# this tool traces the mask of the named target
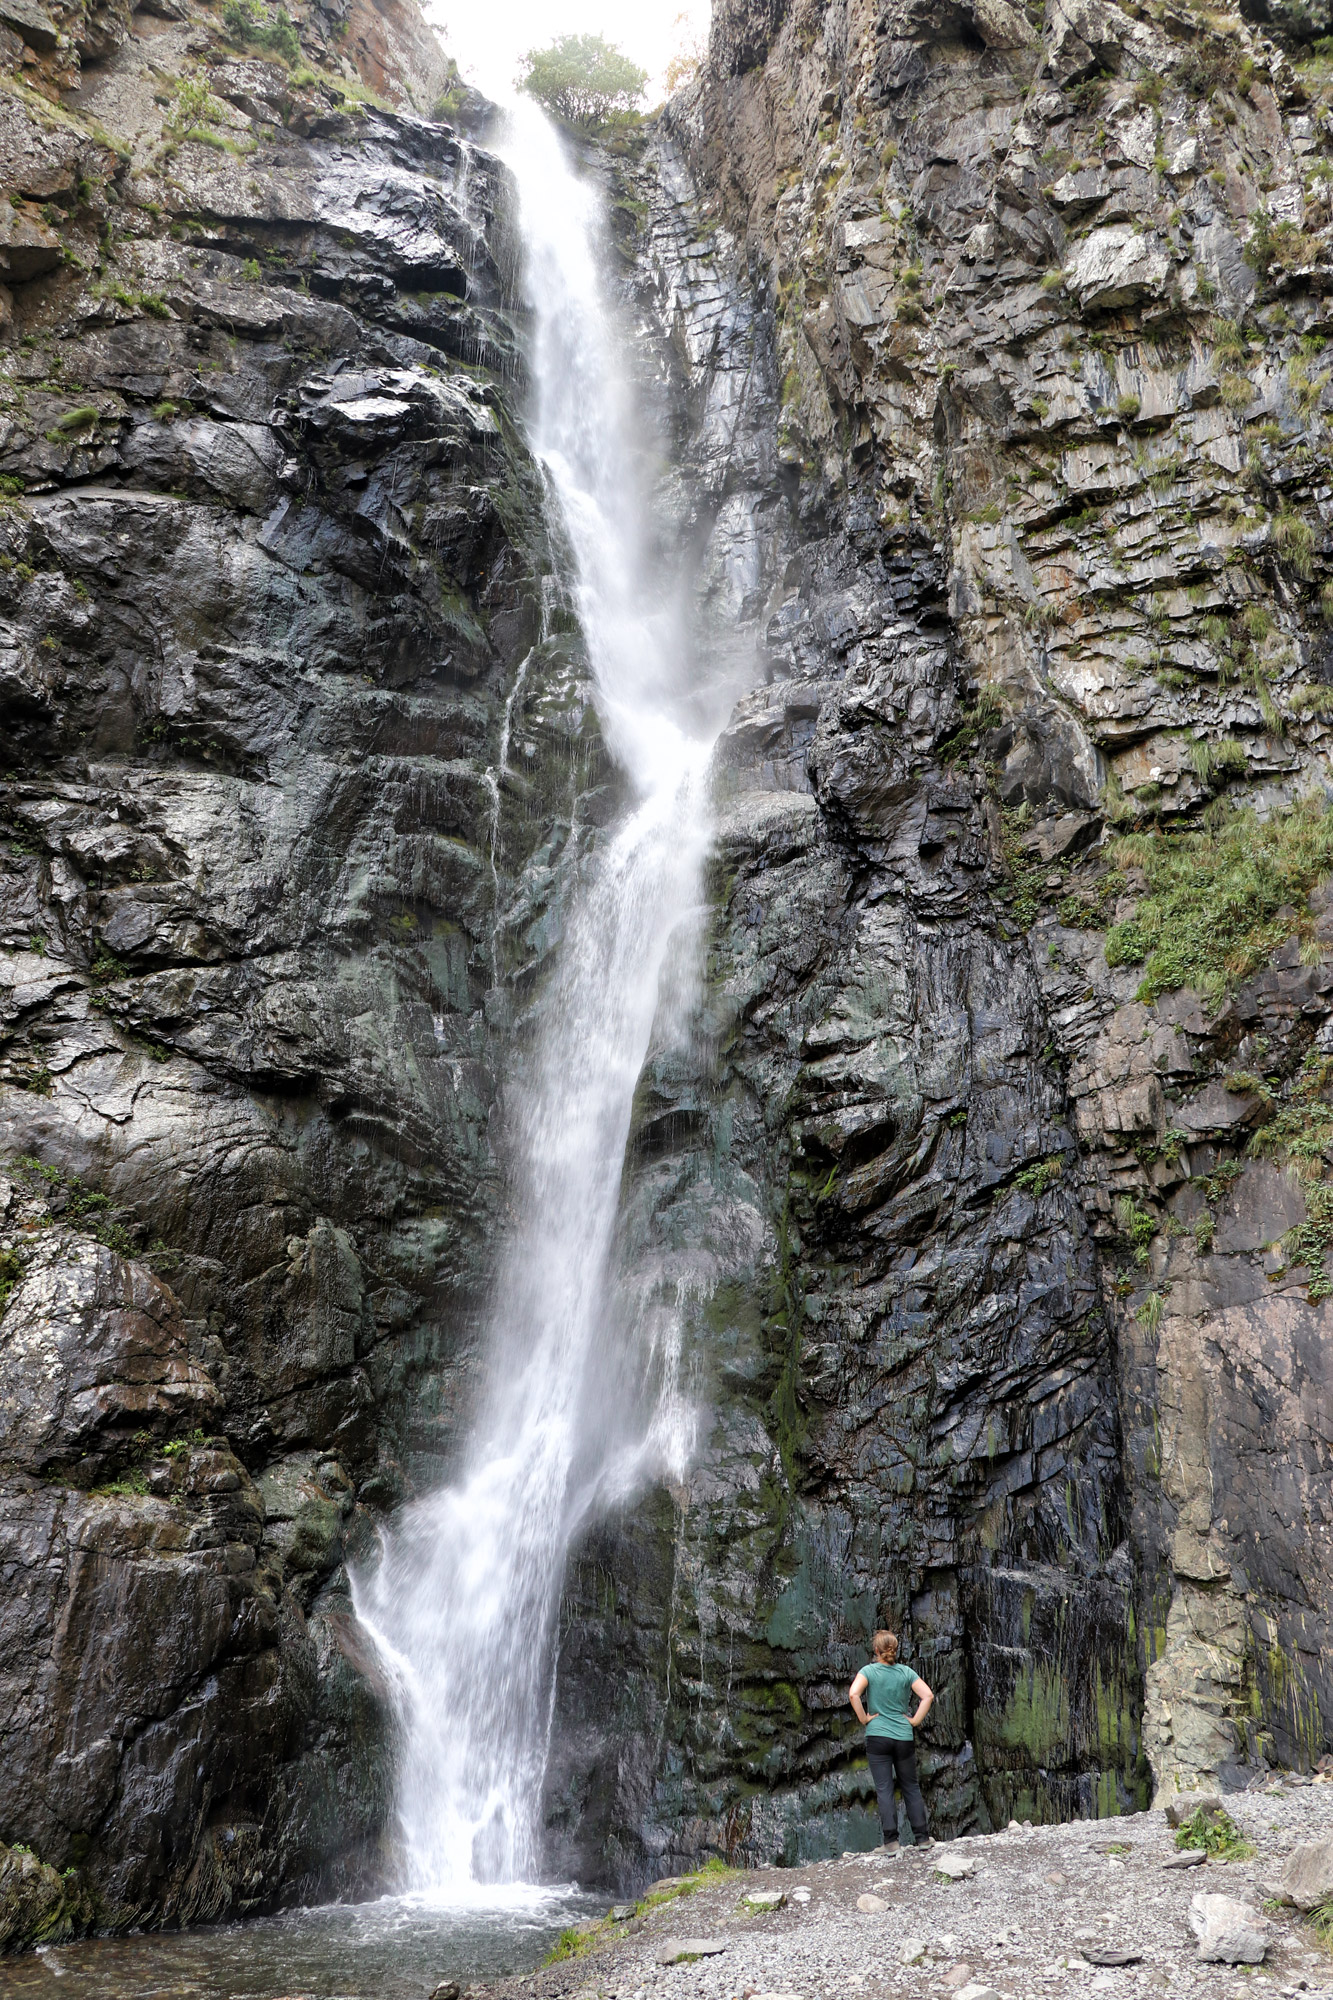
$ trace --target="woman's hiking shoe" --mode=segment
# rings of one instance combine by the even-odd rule
[[[890,1836],[886,1835],[883,1840],[883,1849],[886,1855],[897,1854],[900,1850],[900,1844],[897,1835]]]

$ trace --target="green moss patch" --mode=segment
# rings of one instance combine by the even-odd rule
[[[1276,948],[1302,929],[1302,913],[1311,890],[1333,867],[1333,811],[1308,800],[1264,822],[1246,808],[1227,815],[1213,830],[1176,834],[1130,835],[1113,843],[1112,860],[1118,867],[1139,867],[1149,884],[1132,917],[1109,928],[1106,943],[1107,964],[1144,966],[1137,998],[1149,1002],[1165,991],[1189,985],[1215,1004],[1240,980],[1266,962]]]

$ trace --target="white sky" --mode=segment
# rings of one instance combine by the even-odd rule
[[[467,80],[493,94],[511,90],[520,58],[528,49],[547,46],[556,36],[567,33],[600,33],[650,73],[645,109],[663,99],[662,72],[685,32],[707,33],[711,0],[424,0],[427,15]],[[677,25],[677,15],[687,16],[688,28]]]

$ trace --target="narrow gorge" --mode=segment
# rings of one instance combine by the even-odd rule
[[[0,0],[0,1662],[0,1949],[367,1896],[446,1874],[634,1888],[706,1857],[793,1864],[876,1841],[873,1792],[845,1689],[884,1621],[937,1692],[921,1764],[937,1831],[1130,1812],[1199,1778],[1228,1790],[1333,1753],[1333,1360],[1333,891],[1333,39],[1314,5],[1253,0],[1237,15],[1174,0],[718,0],[702,69],[652,117],[558,142],[466,89],[410,1]],[[463,1723],[458,1678],[495,1649],[523,1704],[522,1752]],[[545,1508],[551,1532],[514,1550],[505,1531]]]

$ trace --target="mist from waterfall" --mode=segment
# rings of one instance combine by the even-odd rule
[[[570,1544],[588,1522],[656,1476],[681,1473],[693,1446],[693,1415],[678,1383],[679,1321],[669,1306],[638,1310],[617,1297],[611,1256],[632,1102],[665,986],[691,986],[690,933],[708,835],[707,768],[721,713],[709,717],[671,583],[652,556],[649,512],[636,478],[640,441],[600,275],[601,217],[596,183],[576,174],[554,130],[533,105],[515,106],[502,154],[517,180],[527,296],[534,310],[532,446],[545,467],[556,540],[567,544],[604,738],[626,777],[632,806],[581,871],[540,1009],[540,1043],[527,1080],[510,1083],[506,1103],[516,1169],[515,1223],[500,1258],[488,1336],[487,1383],[455,1484],[411,1503],[387,1535],[378,1569],[353,1580],[357,1610],[398,1678],[404,1746],[398,1804],[407,1886],[445,1898],[495,1900],[500,1885],[535,1881],[540,1863],[541,1797],[554,1692],[557,1612]]]

